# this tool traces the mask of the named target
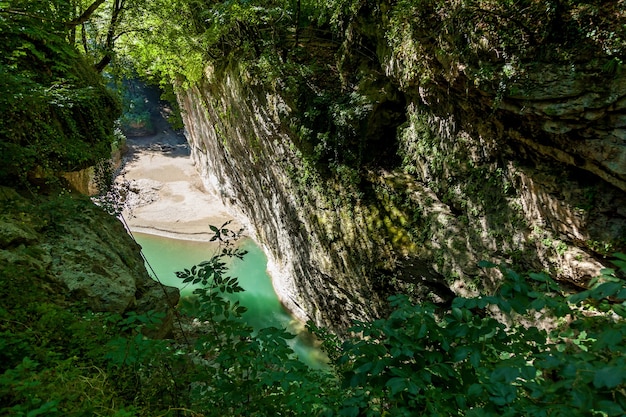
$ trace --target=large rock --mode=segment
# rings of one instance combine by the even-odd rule
[[[10,265],[17,265],[25,271],[23,279],[40,280],[49,288],[51,299],[62,299],[69,303],[80,303],[92,311],[122,314],[129,311],[144,313],[151,309],[167,313],[166,323],[152,335],[163,336],[171,331],[172,321],[171,309],[178,303],[178,289],[161,286],[151,279],[145,268],[139,247],[130,237],[120,222],[83,197],[41,197],[36,200],[23,198],[10,188],[1,188],[0,193],[0,204],[4,210],[0,220],[0,269],[5,270]]]

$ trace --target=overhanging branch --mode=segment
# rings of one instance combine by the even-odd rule
[[[70,21],[65,23],[68,28],[71,29],[86,22],[102,3],[103,3],[107,0],[95,0],[81,15],[74,19]]]

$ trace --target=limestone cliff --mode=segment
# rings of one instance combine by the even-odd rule
[[[513,16],[501,30],[496,2],[490,12],[453,6],[437,8],[383,2],[375,6],[367,3],[345,27],[341,43],[302,32],[299,46],[310,55],[296,63],[325,60],[327,65],[311,73],[287,71],[267,82],[258,71],[232,61],[220,68],[208,66],[203,80],[179,94],[192,155],[208,187],[212,187],[251,224],[251,229],[268,254],[276,287],[283,302],[299,316],[342,329],[353,319],[370,319],[384,313],[384,297],[399,289],[444,303],[453,294],[495,289],[498,273],[481,271],[475,264],[482,259],[513,264],[519,269],[546,270],[562,281],[581,287],[606,264],[606,255],[626,248],[626,203],[626,73],[616,70],[616,58],[594,52],[593,38],[560,38],[556,25],[581,25],[585,10],[567,16],[560,10],[535,32],[528,13]],[[414,7],[410,19],[396,8]],[[625,17],[616,11],[617,28]]]

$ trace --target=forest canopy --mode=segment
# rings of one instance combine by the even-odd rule
[[[94,69],[90,57],[80,53],[71,42],[75,27],[76,11],[69,1],[28,1],[0,2],[0,35],[4,41],[0,43],[0,177],[3,182],[23,182],[27,179],[50,177],[61,171],[76,171],[94,165],[97,161],[110,156],[113,140],[113,122],[119,115],[120,107],[117,99]]]

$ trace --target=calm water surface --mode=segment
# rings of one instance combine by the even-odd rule
[[[243,260],[233,259],[229,267],[229,276],[237,277],[245,291],[236,295],[242,304],[249,309],[244,315],[245,320],[255,329],[272,326],[286,329],[300,336],[289,341],[299,358],[310,366],[318,368],[323,366],[323,354],[312,345],[310,337],[302,331],[302,325],[289,314],[278,300],[266,270],[267,260],[261,249],[250,239],[243,239],[238,247],[249,252]],[[209,259],[218,248],[214,243],[174,239],[140,233],[133,233],[136,240],[142,247],[144,255],[162,283],[166,285],[177,287],[181,290],[181,296],[189,296],[194,288],[190,286],[183,286],[182,281],[176,277],[175,273]]]

